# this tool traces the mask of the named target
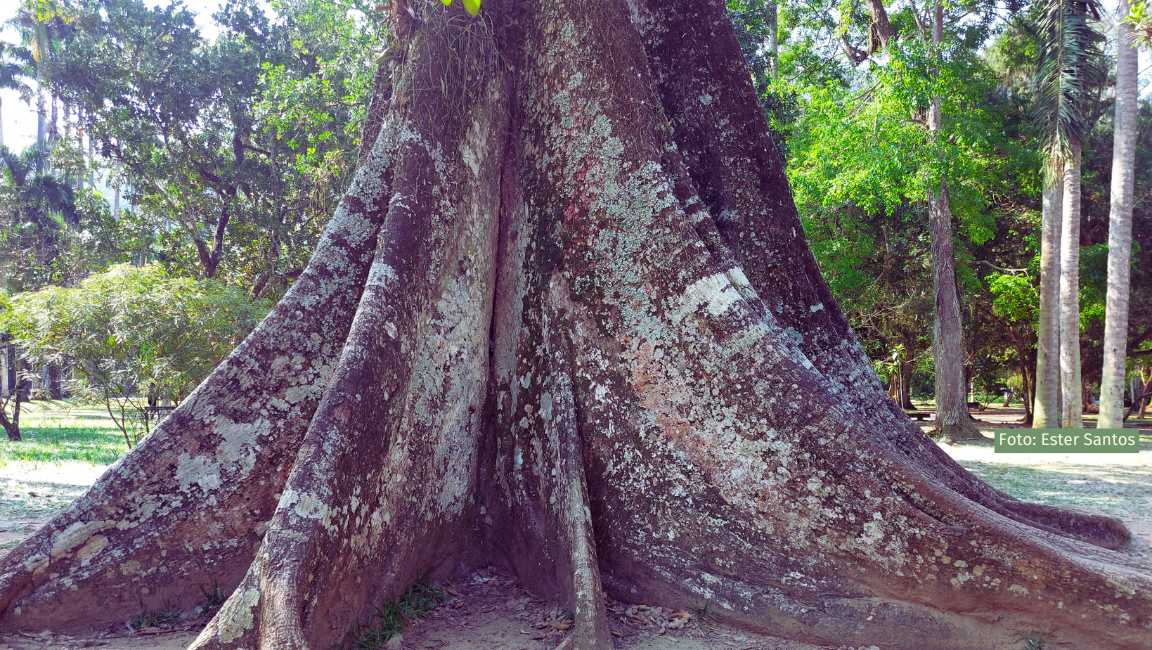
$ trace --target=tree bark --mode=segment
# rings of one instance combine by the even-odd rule
[[[0,411],[0,424],[5,430],[7,437],[10,442],[18,442],[22,441],[22,436],[19,428],[21,404],[20,399],[19,387],[17,384],[17,389],[10,397],[6,398],[0,405],[4,410]],[[13,401],[13,413],[11,417],[8,417],[6,409],[8,400]]]
[[[1062,213],[1063,203],[1063,171],[1058,170],[1054,177],[1047,180],[1043,191],[1042,210],[1039,314],[1036,372],[1036,383],[1033,428],[1056,428],[1060,426],[1060,281]]]
[[[1079,260],[1080,238],[1080,143],[1073,143],[1071,155],[1064,165],[1064,184],[1061,233],[1060,310],[1061,425],[1065,428],[1083,428],[1079,324]]]
[[[1134,31],[1131,25],[1123,21],[1130,11],[1130,0],[1119,0],[1116,48],[1116,91],[1113,159],[1110,198],[1108,257],[1108,284],[1106,302],[1103,372],[1101,382],[1100,413],[1097,427],[1103,428],[1123,428],[1124,409],[1123,399],[1126,370],[1126,347],[1128,339],[1128,323],[1135,165],[1138,97],[1138,50],[1135,46]]]
[[[1034,421],[1034,413],[1031,408],[1032,400],[1032,387],[1030,381],[1028,370],[1028,362],[1023,348],[1018,348],[1017,352],[1020,360],[1019,364],[1022,380],[1022,402],[1025,411],[1023,424],[1026,426],[1032,426]]]
[[[63,392],[60,375],[60,367],[55,364],[48,364],[45,369],[46,383],[46,390],[51,400],[59,400],[63,398]]]
[[[910,394],[910,385],[912,374],[912,364],[906,362],[901,365],[900,370],[899,403],[902,409],[907,410],[914,410],[915,406],[912,402]]]
[[[1144,380],[1143,392],[1144,398],[1140,400],[1139,413],[1139,418],[1145,418],[1149,403],[1152,402],[1152,372],[1149,372],[1148,378]],[[1152,367],[1148,369],[1152,371]],[[1141,375],[1143,378],[1143,371]]]
[[[22,440],[20,429],[21,401],[23,389],[22,380],[17,373],[17,357],[14,345],[9,344],[4,347],[3,353],[6,357],[7,384],[9,388],[9,396],[0,401],[0,424],[5,430],[9,442],[18,442]],[[7,414],[7,403],[12,400],[13,410],[11,418]]]
[[[896,36],[895,30],[891,24],[882,0],[866,0],[870,15],[869,36],[869,54],[887,49],[890,43]]]
[[[816,267],[723,3],[716,1],[490,0],[474,20],[459,7],[417,0],[396,71],[380,134],[308,267],[263,324],[184,402],[79,501],[0,562],[0,626],[24,631],[121,622],[144,606],[189,606],[213,580],[232,595],[194,643],[193,648],[325,648],[428,570],[442,576],[490,561],[505,562],[534,592],[562,602],[575,616],[572,648],[610,648],[601,592],[621,600],[707,610],[741,625],[809,641],[906,648],[994,648],[1041,627],[1048,639],[1112,650],[1140,647],[1152,618],[1152,578],[1117,520],[1020,502],[987,486],[957,465],[889,400]]]

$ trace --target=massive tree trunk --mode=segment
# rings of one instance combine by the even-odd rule
[[[0,626],[28,631],[121,622],[144,606],[191,606],[213,581],[232,595],[194,643],[194,648],[329,648],[358,620],[432,568],[444,574],[489,561],[505,562],[538,594],[561,600],[575,615],[575,648],[610,648],[601,596],[701,609],[744,625],[805,640],[902,648],[993,648],[1041,629],[1049,641],[1112,649],[1145,647],[1152,618],[1152,583],[1146,562],[1129,552],[1129,532],[1114,519],[1020,502],[989,487],[951,461],[889,398],[820,277],[723,4],[717,1],[488,0],[477,19],[435,1],[411,2],[419,22],[400,15],[401,48],[381,131],[307,269],[260,327],[144,441],[71,507],[0,562]]]
[[[1060,278],[1063,189],[1063,174],[1061,169],[1053,173],[1053,178],[1047,179],[1043,192],[1042,209],[1039,311],[1034,418],[1032,424],[1033,428],[1055,428],[1060,426]]]
[[[1138,50],[1135,46],[1133,27],[1122,20],[1130,11],[1130,1],[1120,0],[1117,14],[1122,21],[1118,22],[1116,46],[1116,92],[1113,160],[1110,199],[1108,280],[1104,340],[1104,355],[1098,428],[1122,428],[1125,410],[1123,403],[1128,327],[1131,241],[1137,124],[1138,83]]]
[[[1079,267],[1081,188],[1080,143],[1073,143],[1070,155],[1064,166],[1064,182],[1060,255],[1060,325],[1061,425],[1065,428],[1083,428],[1082,414],[1083,408],[1080,351],[1079,320]]]

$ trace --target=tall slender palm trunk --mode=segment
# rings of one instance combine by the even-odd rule
[[[1043,193],[1041,243],[1039,313],[1035,400],[1033,428],[1055,428],[1060,426],[1059,396],[1060,388],[1060,365],[1059,361],[1060,341],[1060,246],[1062,213],[1063,175],[1061,171],[1048,180]]]
[[[1079,428],[1083,427],[1079,333],[1079,259],[1081,180],[1081,148],[1079,142],[1074,142],[1071,147],[1072,153],[1065,164],[1064,175],[1063,221],[1061,237],[1060,310],[1060,338],[1061,404],[1061,423],[1064,428]]]
[[[1137,101],[1138,51],[1134,44],[1134,29],[1125,22],[1118,22],[1115,121],[1108,250],[1108,285],[1106,303],[1103,373],[1101,381],[1099,428],[1122,428],[1124,408],[1123,402],[1129,305],[1130,262],[1137,124]],[[1130,0],[1119,0],[1118,17],[1126,17],[1130,10]]]

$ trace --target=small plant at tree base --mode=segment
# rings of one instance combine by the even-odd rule
[[[371,616],[366,624],[355,624],[349,634],[350,639],[347,646],[348,650],[377,650],[384,647],[391,638],[401,633],[406,621],[421,619],[445,599],[444,590],[429,584],[426,575],[414,585],[408,588],[403,596],[388,601]]]
[[[706,622],[715,622],[717,619],[715,615],[708,611],[708,603],[706,600],[704,606],[696,611],[697,614],[696,619],[698,627],[702,627]]]
[[[182,611],[174,607],[166,600],[162,609],[147,611],[141,599],[140,603],[141,609],[140,614],[127,621],[127,626],[134,632],[147,628],[170,627],[180,620]]]

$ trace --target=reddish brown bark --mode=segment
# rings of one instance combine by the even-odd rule
[[[608,648],[601,591],[621,600],[700,608],[752,627],[807,640],[902,648],[991,648],[1040,630],[1047,640],[1096,648],[1146,648],[1152,601],[1147,563],[1130,552],[1128,531],[1114,519],[1021,503],[985,485],[949,459],[889,399],[818,273],[722,2],[487,1],[477,20],[438,2],[411,2],[419,21],[406,23],[379,138],[316,256],[271,317],[162,425],[78,503],[0,562],[0,625],[24,630],[102,624],[168,600],[185,606],[214,580],[232,595],[193,646],[197,648],[327,648],[379,604],[431,569],[444,574],[494,559],[510,565],[536,592],[564,602],[575,615],[575,648]]]

